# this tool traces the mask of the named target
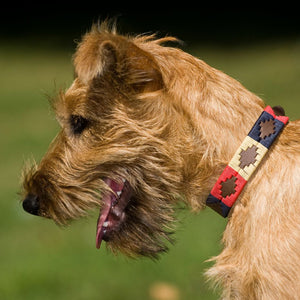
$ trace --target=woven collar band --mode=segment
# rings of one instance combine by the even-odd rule
[[[289,119],[288,117],[284,116],[284,111],[281,107],[274,107],[273,109],[269,106],[267,106],[262,113],[254,125],[229,163],[226,167],[214,186],[211,191],[206,201],[207,206],[208,206],[224,217],[227,217],[231,208],[234,204],[247,182],[258,166],[276,138],[287,123]],[[283,115],[278,116],[278,114],[283,114]]]

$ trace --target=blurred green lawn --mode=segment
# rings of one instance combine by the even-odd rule
[[[175,245],[171,247],[169,253],[156,262],[146,259],[132,260],[119,256],[113,256],[103,247],[99,252],[95,248],[95,235],[97,212],[89,218],[78,221],[65,229],[58,228],[53,222],[32,216],[23,212],[19,199],[21,169],[25,162],[32,157],[39,161],[58,129],[54,116],[48,105],[45,94],[52,95],[60,88],[66,88],[72,80],[71,52],[58,50],[53,46],[38,48],[36,40],[24,44],[1,42],[0,53],[0,188],[0,299],[22,300],[27,299],[64,299],[141,300],[150,299],[149,292],[154,283],[163,282],[175,286],[179,291],[181,300],[207,300],[219,298],[208,287],[202,274],[209,264],[204,261],[217,254],[221,248],[220,241],[227,222],[208,209],[196,215],[186,211],[180,211]],[[247,88],[261,96],[267,104],[284,106],[288,115],[293,119],[300,118],[300,40],[276,41],[266,44],[225,48],[192,45],[190,52],[242,82]]]

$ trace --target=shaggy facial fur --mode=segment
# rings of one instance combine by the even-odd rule
[[[178,49],[161,46],[166,42],[176,40],[172,37],[157,39],[153,36],[124,37],[104,25],[94,26],[78,46],[74,59],[76,77],[70,88],[59,95],[53,104],[61,129],[41,162],[24,174],[24,209],[34,214],[52,219],[59,224],[66,224],[70,220],[86,215],[91,209],[100,208],[96,240],[97,248],[104,239],[111,250],[120,251],[130,256],[140,255],[154,257],[167,249],[166,244],[173,229],[175,203],[182,200],[194,210],[205,208],[205,200],[216,180],[235,152],[265,106],[262,100],[247,90],[238,82],[194,57]],[[234,208],[224,233],[224,250],[215,260],[215,266],[207,272],[208,276],[223,287],[223,299],[298,299],[300,292],[300,198],[300,120],[288,124],[253,177],[246,186]]]

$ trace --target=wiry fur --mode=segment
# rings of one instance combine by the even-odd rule
[[[263,109],[264,102],[232,78],[206,64],[202,61],[176,48],[165,47],[161,44],[174,38],[157,39],[153,36],[124,37],[102,25],[93,27],[78,46],[74,59],[76,77],[71,87],[52,103],[62,129],[39,165],[25,175],[24,186],[25,193],[39,195],[42,216],[48,217],[61,224],[84,215],[91,209],[102,205],[101,196],[108,189],[102,179],[108,177],[118,180],[126,178],[135,191],[134,202],[128,208],[126,222],[107,244],[113,250],[119,250],[129,255],[143,255],[154,257],[160,252],[166,250],[165,242],[172,230],[174,204],[179,200],[185,201],[194,211],[205,207],[205,200],[215,181],[229,161]],[[300,201],[300,120],[288,124],[260,167],[246,186],[233,210],[223,236],[224,250],[214,259],[216,263],[207,273],[209,277],[223,287],[223,299],[299,299],[300,291]],[[81,116],[89,121],[87,129],[78,135],[69,123],[72,115]]]

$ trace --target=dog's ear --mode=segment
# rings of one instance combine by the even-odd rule
[[[120,63],[122,68],[121,72],[124,82],[138,92],[149,92],[158,90],[163,88],[164,85],[162,75],[158,65],[153,56],[149,53],[140,48],[131,41],[124,41],[123,49],[120,49],[122,57]]]
[[[79,79],[87,85],[92,80],[104,76],[117,77],[117,79],[137,92],[154,91],[163,88],[163,79],[157,63],[151,54],[141,49],[131,40],[117,34],[96,32],[93,31],[84,37],[74,57],[75,72]]]

